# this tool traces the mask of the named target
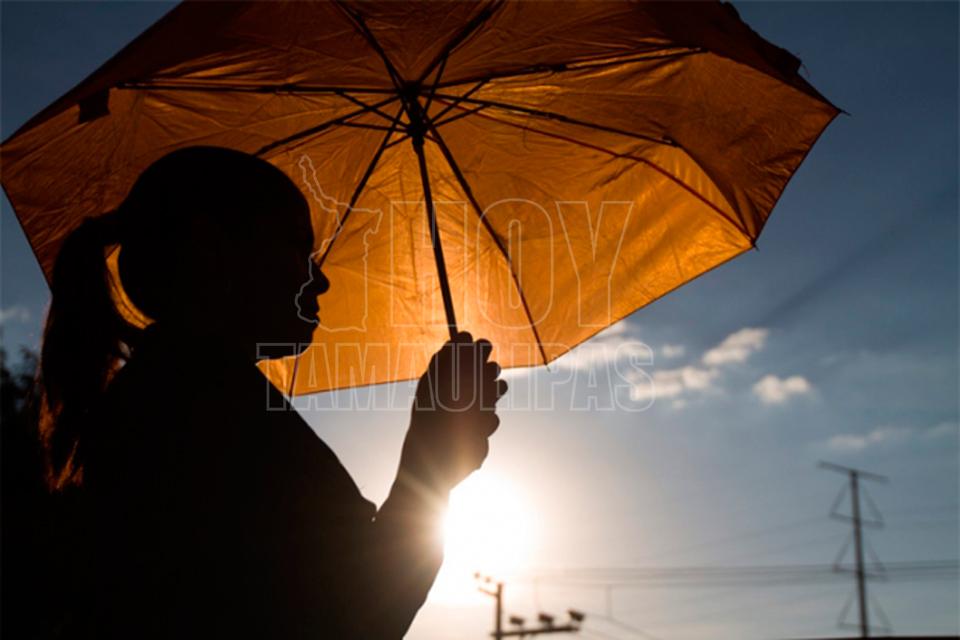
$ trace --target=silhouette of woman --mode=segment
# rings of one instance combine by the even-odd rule
[[[499,425],[493,406],[506,389],[496,364],[488,361],[491,345],[462,334],[437,352],[419,384],[396,480],[380,510],[364,498],[335,455],[293,410],[267,411],[285,401],[255,367],[256,343],[308,343],[314,326],[298,317],[329,284],[318,272],[294,305],[299,290],[309,280],[314,240],[306,200],[292,182],[270,163],[233,150],[195,146],[170,153],[145,170],[117,211],[85,221],[65,242],[55,265],[41,364],[45,416],[42,422],[52,485],[78,493],[82,525],[75,535],[83,595],[64,636],[96,638],[297,638],[370,639],[403,637],[429,590],[443,558],[436,522],[451,489],[480,465],[487,454],[487,438]],[[135,328],[118,310],[116,283],[105,258],[117,246],[121,289],[137,310],[153,321],[144,329]],[[455,382],[481,391],[476,398],[455,399],[450,389]]]

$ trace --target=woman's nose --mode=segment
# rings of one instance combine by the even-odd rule
[[[326,292],[330,286],[329,280],[319,267],[313,265],[311,268],[311,272],[312,280],[310,284],[310,290],[315,295],[320,295]]]

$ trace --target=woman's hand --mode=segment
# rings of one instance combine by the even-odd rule
[[[493,346],[486,340],[473,341],[471,334],[463,332],[445,344],[433,357],[426,372],[419,381],[413,408],[411,424],[404,442],[400,465],[400,474],[433,490],[448,491],[481,466],[488,453],[488,437],[498,428],[499,420],[495,412],[495,404],[507,389],[506,381],[498,380],[500,368],[497,363],[488,361]]]

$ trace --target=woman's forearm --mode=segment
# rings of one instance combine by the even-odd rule
[[[358,620],[361,626],[357,636],[365,638],[399,639],[403,637],[426,598],[441,566],[443,557],[442,518],[448,502],[448,491],[431,487],[420,478],[405,470],[400,470],[388,497],[372,522],[360,564],[363,568],[356,577],[360,579],[354,586],[358,599],[368,604]]]

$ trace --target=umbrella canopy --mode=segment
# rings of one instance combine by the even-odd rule
[[[546,364],[603,328],[753,246],[785,185],[837,110],[798,74],[799,60],[750,31],[728,4],[649,2],[515,2],[389,2],[191,3],[181,4],[74,89],[20,128],[2,147],[3,185],[44,271],[49,277],[60,243],[83,219],[116,208],[142,169],[175,148],[200,144],[230,147],[263,157],[290,175],[310,201],[317,247],[330,282],[312,347],[302,355],[293,392],[304,393],[417,377],[453,325],[491,339],[503,367]],[[275,361],[267,371],[284,386],[293,361]]]

